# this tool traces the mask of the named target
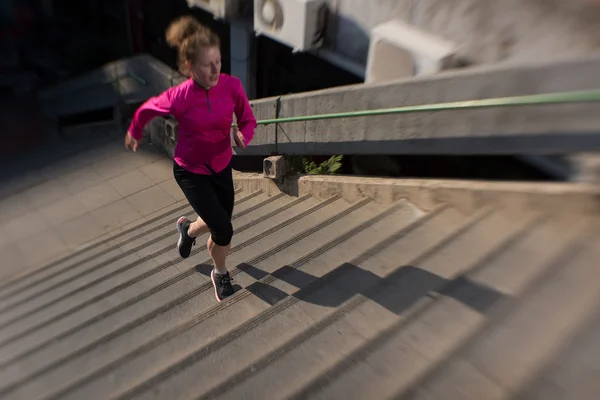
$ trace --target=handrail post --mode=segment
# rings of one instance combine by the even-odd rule
[[[275,119],[279,119],[281,108],[281,97],[276,98],[275,109]],[[277,122],[275,125],[275,154],[273,155],[279,155],[278,144],[278,135],[279,125]]]

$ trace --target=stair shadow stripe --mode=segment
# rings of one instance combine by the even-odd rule
[[[251,293],[252,287],[256,284],[251,284],[245,289],[237,293],[229,299],[216,305],[205,311],[197,315],[180,325],[166,332],[144,345],[123,356],[98,370],[56,393],[51,396],[52,399],[58,399],[81,386],[126,362],[147,351],[150,350],[188,330],[217,314],[221,310],[247,297]],[[401,205],[397,205],[381,213],[376,217],[352,229],[341,236],[329,242],[311,253],[311,256],[304,256],[292,264],[292,268],[298,268],[313,258],[324,253],[337,245],[367,228],[396,211]],[[257,282],[266,282],[269,275]],[[282,267],[272,273],[277,275],[277,271],[281,271],[286,267]]]
[[[162,306],[140,317],[116,330],[73,352],[45,367],[1,388],[0,389],[0,396],[7,394],[26,384],[28,380],[34,379],[46,373],[91,350],[97,346],[107,342],[125,333],[188,300],[207,290],[212,289],[212,284],[208,282]],[[46,347],[54,342],[65,338],[73,333],[90,325],[89,320],[82,324],[48,340],[25,352],[11,358],[0,365],[0,370],[7,367],[12,363]],[[275,232],[339,199],[338,195],[326,200],[262,233],[258,236],[263,237]],[[145,293],[138,301],[165,288],[178,281],[195,274],[195,266]],[[367,199],[344,210],[320,224],[320,228],[324,227],[372,201],[371,199]],[[230,254],[235,252],[255,242],[255,237],[240,244],[231,249]],[[126,308],[122,304],[102,314],[102,318]],[[313,227],[297,235],[298,238],[304,238],[314,233],[318,230]],[[279,252],[294,243],[293,239],[275,247]],[[230,271],[231,276],[239,272],[236,267]],[[97,322],[98,318],[93,318],[92,322]],[[264,255],[260,255],[254,259],[259,259]],[[127,302],[126,307],[134,303]],[[274,249],[266,252],[271,253]]]
[[[536,373],[519,385],[516,389],[512,391],[513,395],[512,400],[528,400],[532,398],[544,398],[539,395],[539,389],[540,383],[545,386],[549,380],[548,375],[552,376],[556,369],[558,364],[564,364],[561,360],[573,357],[574,350],[583,347],[582,345],[592,348],[597,348],[598,335],[600,316],[600,303],[595,307],[595,311],[589,319],[581,324],[577,332],[573,334],[572,339],[567,341],[559,346],[552,360],[546,361],[542,367],[538,369]],[[589,374],[577,383],[579,387],[590,385],[592,378]],[[482,368],[482,372],[488,379],[492,379],[497,382],[492,375]],[[563,391],[563,395],[574,391],[568,389]],[[593,393],[596,386],[592,386],[589,391]],[[396,398],[401,398],[399,393]],[[565,371],[569,369],[563,367]]]
[[[416,394],[429,380],[439,377],[444,371],[448,364],[466,352],[473,344],[476,339],[485,335],[490,332],[502,321],[514,312],[526,301],[532,298],[563,269],[568,267],[569,263],[575,258],[589,249],[591,241],[585,240],[590,237],[597,237],[600,233],[595,225],[584,230],[574,238],[570,240],[570,244],[557,255],[553,260],[549,261],[543,269],[522,292],[522,296],[510,298],[493,312],[493,316],[478,329],[467,337],[460,345],[448,354],[439,362],[407,388],[396,394],[391,398],[398,399],[409,398]]]
[[[176,258],[160,265],[140,275],[110,289],[54,316],[10,337],[0,341],[0,348],[22,338],[23,336],[34,332],[70,315],[135,284],[165,269],[175,265],[183,260]],[[80,329],[90,324],[98,321],[119,311],[123,308],[132,305],[161,290],[191,275],[187,270],[184,274],[179,274],[172,278],[155,287],[149,292],[139,295],[79,325]],[[308,195],[297,199],[239,228],[236,232],[242,232],[271,217],[279,213],[308,199],[310,196]],[[164,249],[159,252],[147,256],[130,264],[124,268],[130,269],[147,261],[152,258],[165,252]],[[206,250],[206,244],[195,249],[190,255],[194,255]],[[53,304],[82,290],[78,289],[69,293],[54,301]],[[34,313],[29,312],[27,315],[8,321],[12,324]],[[0,370],[6,366],[9,361],[0,362]],[[108,278],[103,277],[103,281],[115,275],[111,274]],[[116,272],[124,272],[122,269]]]
[[[147,388],[171,376],[187,366],[195,362],[242,335],[249,330],[272,317],[284,309],[292,305],[298,300],[291,296],[286,298],[227,334],[181,360],[155,376],[117,397],[118,399],[125,398],[143,391]],[[206,312],[202,313],[185,323],[166,339],[161,338],[163,342],[206,320],[223,309],[232,305],[253,294],[255,288],[266,282],[270,282],[269,278],[290,267],[286,265],[269,274],[262,279],[251,284],[243,290],[238,292],[226,300],[214,306]],[[292,264],[290,268],[297,269],[312,259],[324,253],[382,220],[405,205],[405,202],[400,202],[380,213],[376,216],[351,229],[342,235],[315,250],[308,255],[302,257]],[[306,286],[314,290],[323,285],[323,279],[319,279]],[[424,216],[416,221],[421,222],[425,220]],[[252,260],[248,262],[252,264],[260,261]],[[419,223],[414,223],[408,226],[417,226]],[[153,347],[161,343],[157,341]]]
[[[84,291],[96,285],[114,277],[158,256],[164,254],[173,248],[173,245],[169,245],[149,255],[143,257],[128,264],[123,267],[75,289],[50,301],[0,324],[0,330],[34,314],[39,312],[67,298]],[[18,306],[28,302],[48,292],[61,287],[71,282],[99,269],[110,265],[114,262],[125,257],[133,254],[161,241],[173,236],[173,232],[168,232],[143,244],[116,256],[67,279],[17,302],[6,306],[1,312],[6,312],[9,308]],[[276,196],[267,200],[237,214],[232,217],[232,221],[246,214],[269,204],[280,197]],[[172,222],[167,222],[166,226],[172,225]],[[157,272],[164,269],[159,266]],[[145,277],[153,275],[153,273],[146,276]],[[142,237],[148,234],[146,232]]]
[[[442,206],[421,217],[411,224],[403,228],[389,238],[384,240],[368,249],[349,263],[345,263],[327,275],[314,281],[304,288],[280,301],[262,313],[181,360],[151,378],[120,395],[111,400],[123,400],[142,393],[153,386],[170,377],[205,357],[209,354],[223,347],[264,322],[297,303],[303,298],[323,288],[352,269],[351,265],[358,261],[362,262],[417,228],[443,211],[446,207]],[[236,302],[253,294],[254,287],[260,287],[260,283],[271,282],[276,279],[272,277],[277,274],[277,270],[232,297],[226,304],[221,303],[213,307],[215,312],[227,306],[232,302]],[[446,242],[467,230],[481,219],[489,215],[492,211],[486,211],[469,220],[445,240],[434,246],[437,249],[443,247]],[[310,260],[304,257],[291,265],[295,269]],[[316,251],[317,255],[326,251]],[[322,247],[331,247],[327,245]]]
[[[221,394],[231,389],[236,385],[250,378],[256,373],[267,367],[273,362],[299,346],[341,319],[348,313],[373,297],[384,287],[392,281],[396,281],[410,276],[412,272],[400,266],[374,286],[366,290],[365,294],[358,293],[340,305],[338,309],[318,321],[313,325],[277,348],[223,382],[197,398],[198,400],[212,398],[217,394]],[[450,245],[456,238],[465,233],[477,223],[490,214],[483,214],[468,222],[436,245],[432,246],[433,251],[429,250],[407,264],[418,264],[444,247]],[[386,247],[379,245],[377,249],[373,249],[357,260],[346,264],[344,273],[350,272],[354,265],[358,265],[388,246],[401,239],[406,233],[398,232],[384,242]],[[405,321],[420,312],[422,299],[406,310],[407,315],[401,320]],[[308,291],[293,297],[298,297],[294,304],[316,290]],[[323,288],[326,284],[320,284],[317,290]],[[448,285],[452,284],[451,280]],[[487,259],[482,261],[490,261]]]
[[[483,269],[491,262],[499,257],[530,233],[535,226],[540,223],[543,217],[535,219],[520,229],[497,247],[477,262],[470,268],[439,288],[431,290],[410,308],[407,315],[381,332],[372,339],[367,341],[361,346],[348,354],[343,359],[318,377],[310,382],[297,392],[288,397],[288,400],[308,399],[319,392],[330,383],[335,381],[360,360],[364,359],[371,353],[391,339],[399,330],[413,322],[434,305],[438,299],[449,296],[469,284],[467,277]],[[248,372],[238,381],[232,383],[236,384],[252,375]],[[363,296],[363,302],[367,300],[370,296]]]
[[[160,221],[160,220],[177,214],[183,210],[192,208],[186,204],[170,210],[149,220],[127,229],[77,251],[50,263],[42,266],[6,282],[0,284],[0,292],[27,279],[31,278],[43,271],[54,268],[65,262],[70,260],[95,248],[128,235],[150,224]],[[10,293],[5,293],[0,296],[0,300],[4,300],[20,291],[30,288],[43,281],[40,279],[38,281],[19,288]],[[140,234],[121,243],[121,245],[130,243],[143,237],[145,234]],[[43,278],[45,280],[53,277],[72,268],[68,267]],[[97,257],[101,253],[97,253],[77,263],[77,265],[90,261]],[[241,199],[235,204],[240,204],[249,199],[255,197],[254,193]],[[101,252],[113,251],[120,246],[113,246]],[[160,229],[168,225],[165,223],[155,229]],[[238,190],[234,193],[238,194],[242,190]]]
[[[117,250],[122,246],[143,238],[149,233],[143,232],[118,244],[105,249],[100,253],[94,254],[49,275],[40,277],[36,280],[5,294],[0,296],[0,301],[4,301],[17,294],[23,291],[34,287],[46,281],[78,267],[88,262],[93,260],[103,253],[106,253]],[[20,301],[4,307],[0,310],[0,314],[10,308],[21,304],[58,287],[65,283],[61,283],[34,294]],[[96,266],[90,267],[90,270],[101,267],[130,255],[143,248],[139,245],[137,248],[126,251]],[[187,204],[153,219],[157,221],[161,219],[176,215],[183,210],[192,211],[192,208]],[[259,195],[261,193],[256,193],[240,199],[237,205]],[[153,229],[162,229],[171,225],[173,221],[166,221]],[[146,244],[147,245],[166,239],[171,234],[166,234]],[[145,226],[153,222],[149,221],[131,229],[130,233]],[[109,238],[102,241],[101,245],[115,239]],[[39,273],[40,269],[36,269],[35,274]]]

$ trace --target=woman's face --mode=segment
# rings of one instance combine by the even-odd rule
[[[192,76],[196,82],[205,88],[209,89],[217,85],[221,70],[221,55],[219,47],[206,47],[199,52],[197,61],[192,64],[190,69]]]

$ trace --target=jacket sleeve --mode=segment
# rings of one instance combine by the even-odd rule
[[[153,118],[158,117],[172,115],[177,119],[177,114],[179,99],[179,92],[178,87],[172,87],[157,96],[150,98],[137,109],[132,119],[129,129],[131,136],[137,140],[141,139],[143,135],[143,129]]]
[[[234,111],[236,116],[238,128],[242,134],[246,145],[248,145],[254,136],[255,130],[257,123],[248,99],[240,80],[237,80],[237,84],[235,108]]]

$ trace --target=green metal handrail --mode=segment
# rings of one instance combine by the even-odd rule
[[[592,102],[600,101],[600,89],[588,90],[518,96],[465,101],[451,102],[399,107],[334,113],[291,117],[276,118],[257,121],[257,125],[265,125],[316,120],[322,120],[359,117],[423,112],[499,107],[569,103]]]

